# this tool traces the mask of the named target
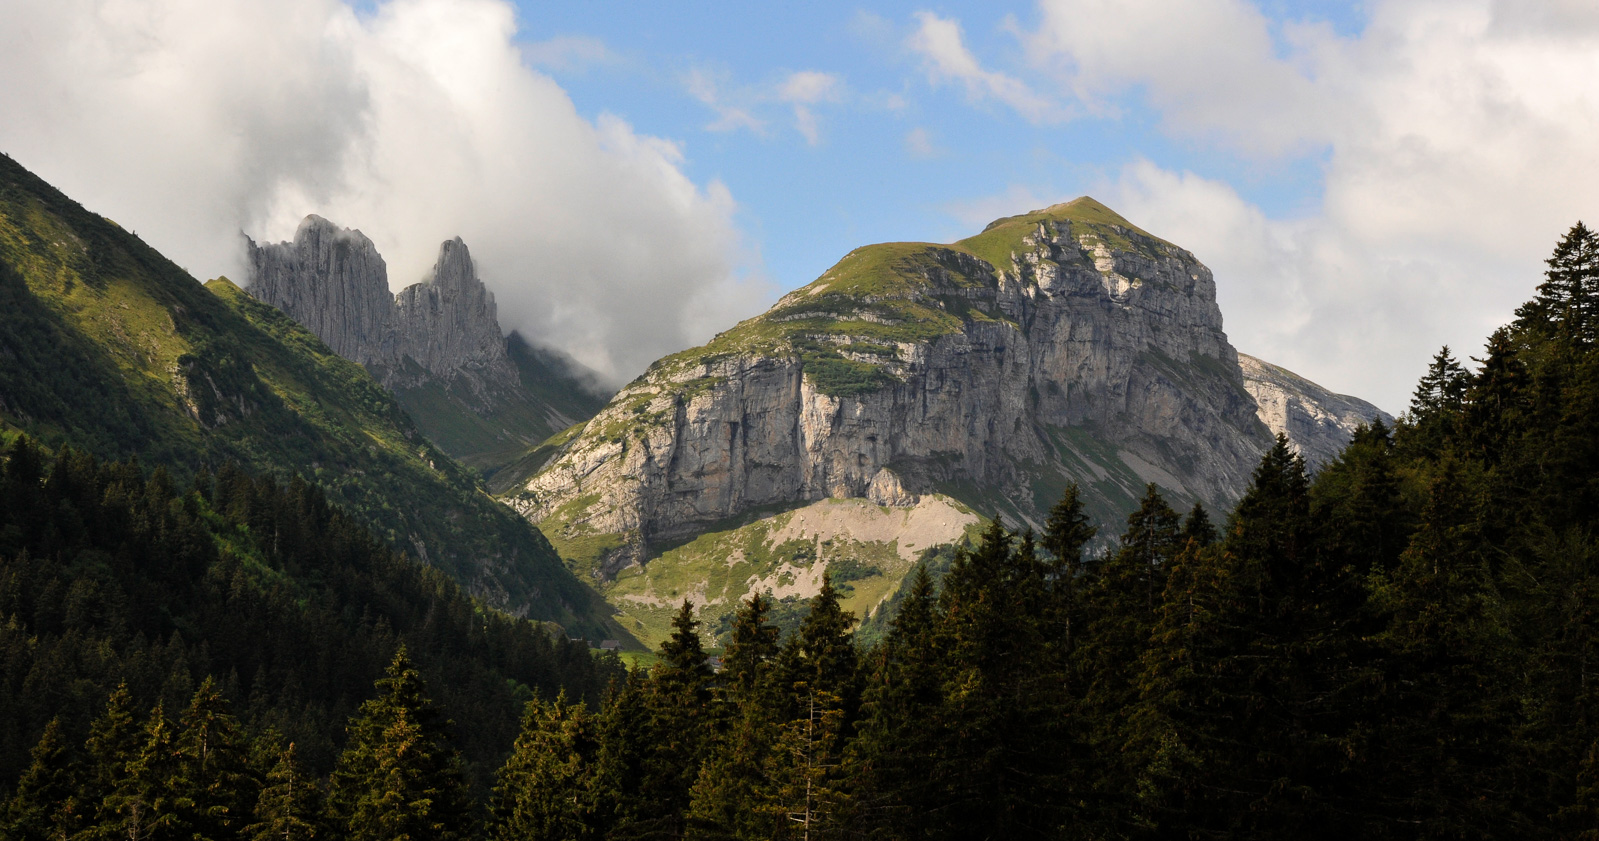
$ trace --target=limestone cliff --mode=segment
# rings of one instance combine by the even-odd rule
[[[356,230],[342,229],[320,216],[310,215],[301,222],[292,241],[262,246],[247,238],[247,252],[250,265],[246,290],[255,298],[279,308],[323,340],[338,355],[364,365],[386,365],[396,361],[394,298],[389,291],[386,265],[371,240]]]
[[[1357,426],[1377,418],[1390,425],[1395,421],[1392,416],[1364,400],[1334,393],[1288,370],[1245,354],[1238,355],[1246,389],[1256,399],[1258,417],[1272,432],[1286,435],[1313,469],[1335,459],[1351,438]]]
[[[1140,230],[1090,198],[991,223],[983,233],[950,245],[898,243],[857,248],[816,281],[701,347],[665,358],[615,396],[511,502],[541,527],[569,560],[601,579],[650,556],[654,545],[689,537],[723,521],[827,498],[863,497],[885,505],[909,505],[930,492],[944,492],[977,510],[1037,524],[1069,480],[1088,493],[1091,514],[1114,531],[1147,482],[1156,482],[1180,506],[1197,500],[1222,510],[1235,499],[1271,438],[1241,377],[1237,355],[1224,334],[1211,273],[1188,252]]]
[[[303,220],[292,241],[266,245],[247,241],[250,269],[247,291],[254,297],[281,310],[313,332],[338,354],[361,364],[393,392],[428,437],[448,454],[488,474],[519,459],[530,446],[598,411],[604,400],[580,366],[559,354],[532,346],[515,334],[508,340],[500,330],[494,298],[477,274],[467,246],[458,238],[444,242],[427,279],[390,294],[386,265],[367,236],[314,215]]]

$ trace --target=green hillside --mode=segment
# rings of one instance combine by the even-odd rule
[[[453,575],[474,594],[514,612],[560,622],[575,634],[612,635],[596,595],[568,573],[541,534],[488,497],[473,476],[424,439],[395,400],[357,365],[344,360],[277,310],[255,301],[224,278],[203,286],[137,237],[78,205],[6,156],[0,161],[0,429],[25,431],[50,447],[71,444],[100,456],[168,466],[180,481],[206,466],[232,462],[279,477],[301,474],[393,546]]]
[[[495,395],[492,405],[482,406],[478,396],[460,393],[453,383],[432,379],[419,386],[398,389],[394,395],[429,441],[465,466],[478,470],[492,486],[502,482],[501,471],[517,462],[541,442],[573,424],[587,420],[603,408],[609,395],[578,363],[557,352],[533,345],[515,331],[506,340],[508,354],[521,380],[517,389]],[[512,469],[510,480],[525,475]]]
[[[1023,240],[1035,233],[1040,223],[1069,224],[1081,243],[1158,256],[1177,248],[1145,232],[1089,196],[1030,213],[997,220],[979,234],[948,245],[928,243],[881,243],[854,249],[814,282],[785,296],[773,308],[722,333],[706,345],[663,358],[650,367],[653,373],[697,366],[721,354],[759,351],[774,355],[798,355],[819,390],[837,396],[867,393],[890,383],[896,375],[899,342],[921,342],[961,330],[967,320],[1003,321],[1006,317],[992,304],[995,272],[1011,270],[1012,255],[1032,250]]]

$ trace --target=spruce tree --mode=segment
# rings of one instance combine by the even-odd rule
[[[151,712],[142,735],[142,745],[126,764],[125,771],[105,800],[105,810],[110,820],[99,827],[101,837],[118,837],[143,841],[173,841],[190,836],[194,827],[185,819],[192,810],[193,802],[179,782],[181,761],[172,724],[166,716],[163,707],[158,704]]]
[[[583,704],[569,705],[563,693],[553,702],[530,701],[526,707],[522,729],[511,754],[500,771],[493,797],[493,816],[487,837],[496,841],[587,841],[603,837],[598,811],[601,806],[595,781],[595,766],[599,744],[594,722]]]
[[[422,679],[402,645],[397,651],[384,677],[376,682],[378,696],[364,703],[348,727],[348,742],[333,773],[328,803],[335,827],[352,841],[388,841],[433,839],[448,840],[471,837],[471,807],[465,786],[461,758],[447,743],[448,722],[429,699]]]
[[[197,690],[181,720],[177,740],[180,762],[179,774],[173,784],[191,804],[187,818],[198,835],[208,838],[233,838],[248,821],[260,790],[260,782],[250,764],[246,739],[212,678],[207,676]]]
[[[851,819],[864,834],[891,839],[928,837],[937,826],[936,812],[942,804],[937,776],[927,772],[946,739],[942,717],[946,662],[934,585],[925,566],[916,567],[911,589],[893,620],[887,637],[873,654],[863,698],[859,735],[851,744],[849,764],[853,774]]]
[[[772,699],[776,725],[773,748],[767,757],[759,810],[775,819],[774,830],[780,837],[826,838],[841,830],[845,819],[843,782],[849,774],[844,765],[844,737],[858,716],[861,688],[858,657],[851,635],[855,615],[842,609],[829,573],[824,570],[821,587],[799,628],[788,638],[774,667]]]
[[[5,836],[16,841],[61,841],[73,835],[81,821],[83,804],[78,799],[78,782],[69,752],[61,737],[60,719],[52,719],[30,754],[30,762],[17,783],[15,793],[7,806],[0,824],[5,830]]]
[[[1375,577],[1373,601],[1389,621],[1377,639],[1383,650],[1389,683],[1377,709],[1379,761],[1372,764],[1388,773],[1377,777],[1367,799],[1383,807],[1392,820],[1420,821],[1434,837],[1493,838],[1515,833],[1502,797],[1512,783],[1506,774],[1509,700],[1490,689],[1502,683],[1500,648],[1507,641],[1501,605],[1477,529],[1478,519],[1461,491],[1462,479],[1454,462],[1446,462],[1432,482],[1419,527],[1395,570]]]
[[[1147,646],[1165,590],[1168,567],[1180,548],[1181,519],[1168,505],[1155,485],[1149,484],[1137,510],[1129,515],[1119,549],[1106,559],[1086,597],[1087,627],[1077,643],[1074,667],[1089,678],[1078,710],[1092,723],[1088,739],[1100,760],[1098,787],[1102,792],[1129,791],[1137,771],[1113,760],[1125,738],[1126,717],[1134,708],[1139,664]]]
[[[323,818],[323,797],[315,779],[300,763],[297,757],[295,745],[291,742],[278,753],[259,793],[253,812],[254,821],[244,828],[242,837],[251,841],[314,841],[328,836]]]
[[[1065,683],[1059,671],[1040,666],[1036,655],[1045,649],[1046,629],[1039,619],[1050,600],[1047,567],[1036,557],[1030,532],[1017,542],[997,519],[990,523],[975,551],[961,551],[944,579],[940,602],[948,660],[942,717],[948,738],[928,771],[939,781],[941,802],[934,814],[943,837],[1051,837],[1068,819],[1073,798],[1068,793],[1072,743]]]
[[[82,797],[87,827],[92,828],[89,835],[97,837],[114,832],[119,820],[110,799],[126,777],[129,763],[135,759],[142,745],[141,732],[133,716],[131,692],[123,682],[108,697],[105,710],[92,722],[86,746],[85,782]]]
[[[769,757],[774,733],[771,671],[779,650],[779,628],[765,620],[772,603],[759,593],[752,593],[736,612],[720,678],[721,709],[715,717],[720,724],[708,756],[695,781],[686,820],[686,838],[695,839],[753,839],[771,835],[771,816],[757,811],[759,781]]]
[[[602,761],[616,803],[609,838],[681,837],[697,772],[707,755],[712,731],[709,709],[711,672],[701,643],[692,603],[685,600],[673,622],[674,633],[661,645],[661,660],[646,679],[631,680],[616,701],[606,707]]]

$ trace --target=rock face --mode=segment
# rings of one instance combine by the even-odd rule
[[[321,338],[335,352],[362,365],[392,391],[427,436],[445,452],[490,476],[554,433],[591,416],[604,404],[605,394],[589,371],[557,352],[531,345],[514,333],[509,339],[501,333],[494,297],[478,277],[468,249],[459,237],[443,243],[429,277],[394,294],[389,293],[386,265],[368,237],[313,215],[302,221],[292,242],[248,246],[250,269],[247,291],[254,297],[280,309]]]
[[[385,263],[370,240],[358,231],[341,228],[314,214],[302,221],[292,242],[261,245],[248,241],[251,271],[247,289],[253,297],[277,307],[323,339],[333,351],[368,368],[391,389],[412,386],[430,377],[448,381],[463,379],[469,391],[488,405],[495,394],[515,387],[518,376],[507,355],[493,297],[477,276],[466,245],[458,238],[443,243],[430,278],[390,295]]]
[[[727,519],[827,498],[865,497],[884,505],[914,505],[921,494],[939,490],[980,511],[1038,525],[1069,480],[1085,489],[1092,516],[1117,525],[1149,482],[1160,484],[1176,506],[1198,501],[1223,509],[1236,498],[1272,437],[1244,386],[1236,352],[1224,334],[1211,273],[1187,251],[1146,234],[1092,199],[1084,199],[996,222],[978,236],[950,245],[899,243],[858,248],[816,281],[704,346],[663,359],[615,396],[551,464],[510,501],[541,527],[568,559],[600,579],[649,556],[651,543],[689,536]]]
[[[1368,402],[1345,395],[1336,394],[1283,368],[1245,354],[1238,354],[1246,388],[1255,399],[1259,418],[1272,432],[1286,435],[1311,467],[1316,468],[1334,459],[1349,442],[1357,426],[1379,418],[1386,424],[1392,425],[1395,418]]]
[[[401,290],[394,298],[396,337],[400,359],[410,359],[434,376],[444,378],[464,377],[485,405],[492,404],[495,394],[515,387],[519,377],[508,356],[505,339],[500,330],[494,298],[477,276],[467,248],[459,237],[443,243],[429,279]],[[389,377],[402,378],[401,365]]]
[[[279,308],[322,339],[336,354],[364,365],[386,365],[396,360],[395,303],[388,286],[386,264],[369,238],[355,230],[342,229],[320,216],[310,215],[302,221],[292,242],[259,246],[253,241],[246,241],[251,273],[246,287],[253,297]]]

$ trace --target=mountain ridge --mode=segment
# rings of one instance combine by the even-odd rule
[[[339,354],[363,366],[393,393],[429,439],[447,453],[490,478],[540,441],[599,410],[605,397],[596,379],[571,358],[533,345],[520,335],[506,336],[501,333],[493,294],[479,277],[467,246],[459,236],[442,242],[434,266],[422,280],[391,294],[387,266],[372,241],[357,229],[343,228],[315,213],[302,220],[291,241],[259,244],[246,237],[251,273],[244,286],[252,296],[279,309],[323,339]]]
[[[543,536],[493,501],[469,473],[424,439],[391,396],[364,371],[276,309],[253,300],[224,278],[204,286],[141,240],[71,200],[8,157],[0,157],[0,390],[0,429],[26,432],[52,449],[67,443],[108,459],[136,458],[171,469],[179,479],[231,461],[282,478],[303,475],[390,545],[451,574],[473,594],[511,613],[557,622],[579,633],[613,633],[596,593],[570,575]]]
[[[599,580],[648,557],[650,545],[762,506],[794,506],[820,499],[859,497],[886,504],[911,504],[924,493],[946,493],[973,508],[1035,524],[1069,481],[1084,485],[1100,522],[1118,520],[1153,480],[1186,505],[1200,500],[1219,509],[1229,504],[1272,437],[1259,419],[1223,330],[1210,272],[1187,251],[1144,232],[1095,200],[1086,198],[994,222],[984,232],[953,244],[893,243],[857,247],[810,285],[785,295],[768,311],[719,334],[705,345],[660,359],[567,442],[552,462],[509,501],[544,529],[570,563]]]

